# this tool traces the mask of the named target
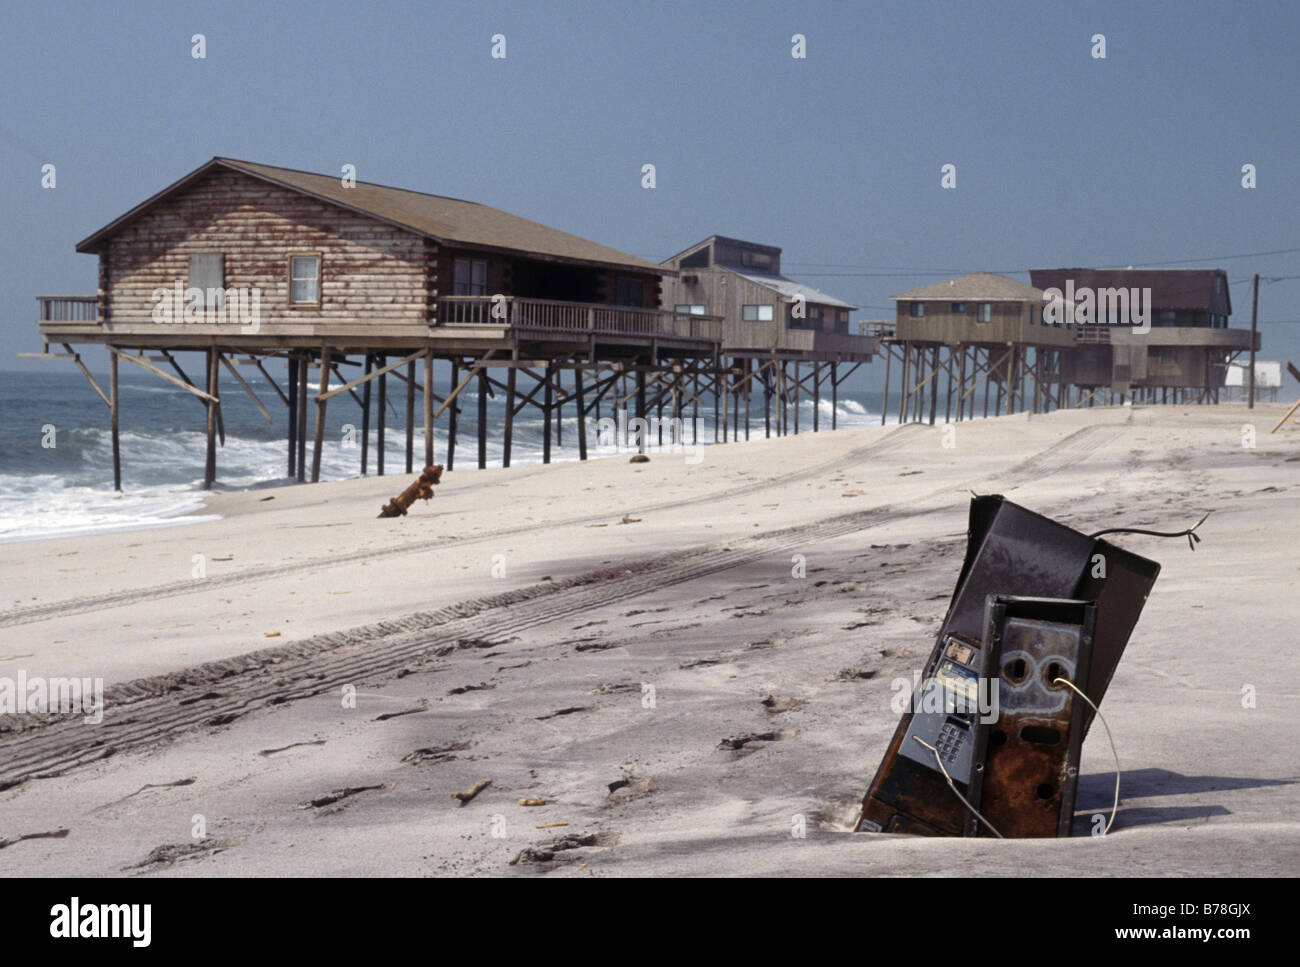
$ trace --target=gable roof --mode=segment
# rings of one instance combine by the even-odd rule
[[[673,270],[542,224],[475,202],[358,181],[346,189],[337,177],[225,158],[216,157],[77,244],[78,252],[98,252],[109,237],[165,199],[182,190],[215,169],[227,169],[248,175],[405,229],[441,243],[470,245],[545,259],[673,274]]]
[[[726,266],[718,266],[724,270],[730,272],[753,283],[773,290],[785,298],[792,299],[801,295],[807,303],[857,310],[858,307],[828,295],[816,289],[780,275],[741,272]]]
[[[1045,288],[1056,287],[1064,292],[1067,280],[1073,280],[1075,289],[1129,288],[1151,289],[1152,309],[1179,309],[1209,311],[1225,315],[1232,314],[1226,274],[1223,269],[1103,269],[1069,268],[1065,269],[1031,269],[1030,274],[1032,284]],[[1222,289],[1216,293],[1216,277],[1222,279]]]
[[[921,301],[933,300],[937,301],[992,302],[1025,301],[1036,302],[1045,301],[1043,292],[1039,289],[1002,275],[984,272],[975,272],[921,287],[889,297],[894,300]]]

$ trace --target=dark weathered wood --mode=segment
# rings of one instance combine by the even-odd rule
[[[433,382],[433,354],[431,349],[425,354],[424,363],[423,408],[424,430],[424,466],[434,466],[434,424],[432,390]],[[448,470],[451,469],[449,452]]]
[[[407,366],[406,384],[405,429],[405,472],[409,474],[413,473],[414,433],[414,422],[415,406],[414,402],[415,382],[415,363],[412,359]]]
[[[488,375],[486,369],[480,369],[478,375],[477,398],[477,419],[478,469],[485,469],[487,465],[487,410],[488,388]]]
[[[364,362],[364,376],[362,416],[361,443],[361,476],[368,476],[368,463],[371,405],[371,373],[373,365],[373,355],[366,352]]]
[[[305,354],[299,361],[298,398],[297,416],[298,422],[297,443],[298,447],[297,466],[297,482],[304,482],[306,478],[307,403],[308,397],[309,359]]]
[[[553,403],[553,364],[548,361],[544,373],[544,401],[542,407],[543,439],[543,464],[549,464],[551,456],[551,415]]]
[[[820,420],[819,416],[820,400],[821,370],[821,361],[813,361],[813,433],[819,432],[819,426]]]
[[[510,465],[515,409],[516,383],[516,368],[512,366],[507,370],[506,384],[505,419],[503,435],[503,467],[507,469]]]
[[[439,409],[448,409],[448,433],[446,467],[448,471],[453,471],[458,434],[458,422],[459,406],[452,402],[449,409],[446,403]],[[449,387],[449,399],[453,400],[457,393],[458,366],[456,359],[451,359],[450,364]]]
[[[217,353],[214,347],[207,349],[206,438],[206,451],[203,489],[210,490],[215,482],[216,474],[216,413],[218,386],[218,374]],[[159,373],[167,378],[172,377]]]
[[[386,384],[388,371],[385,367],[386,356],[380,353],[377,360],[380,365],[380,373],[378,377],[377,396],[377,428],[376,451],[376,472],[378,476],[385,476],[386,433],[387,413],[387,399]]]
[[[316,400],[317,406],[314,433],[311,482],[319,482],[322,456],[323,440],[328,400],[322,398],[329,388],[331,349],[326,345],[321,351],[320,374]]]
[[[110,372],[110,416],[114,487],[115,491],[122,492],[122,482],[119,425],[119,393],[118,370],[118,356],[116,352],[110,352],[109,356]]]
[[[297,416],[298,394],[297,386],[299,362],[296,358],[290,357],[287,368],[288,374],[288,441],[287,474],[292,479],[296,474],[297,438]]]
[[[240,374],[236,368],[223,353],[218,352],[219,361],[224,365],[247,395],[268,424],[274,423],[272,417],[253,390]]]

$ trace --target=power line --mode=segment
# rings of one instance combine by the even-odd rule
[[[887,266],[876,266],[863,264],[786,262],[785,265],[794,268],[840,268],[868,270],[873,273],[879,273],[882,277],[893,274],[908,275],[951,275],[968,274],[961,270]],[[1115,268],[1149,268],[1170,265],[1189,264],[1201,262],[1215,262],[1238,259],[1300,253],[1300,247],[1271,251],[1235,254],[1210,257],[1155,261],[1144,263],[1128,263],[1124,266],[1115,266]],[[975,270],[1001,274],[1027,273],[1028,269],[1016,268],[1005,270]],[[1298,276],[1285,276],[1277,278],[1290,279]]]

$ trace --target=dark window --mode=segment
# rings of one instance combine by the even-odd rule
[[[745,321],[770,321],[774,319],[773,306],[769,304],[764,305],[744,305],[742,308],[742,319]]]
[[[487,262],[482,260],[456,259],[454,263],[454,295],[460,295],[479,296],[486,295],[486,278]]]
[[[290,259],[289,271],[290,279],[290,305],[311,305],[320,303],[320,255],[292,255]]]
[[[621,306],[640,307],[644,306],[644,282],[638,279],[620,277],[617,281],[616,298],[616,304]]]
[[[746,250],[742,254],[742,264],[746,266],[762,268],[770,268],[772,264],[772,258],[770,254]]]
[[[915,317],[924,317],[924,303],[918,302],[911,302],[909,305],[910,316]]]
[[[675,306],[675,312],[681,314],[687,314],[702,315],[706,314],[706,306],[701,304],[680,304]]]
[[[977,309],[977,321],[983,323],[987,323],[991,322],[992,314],[992,308],[991,303],[979,303]]]
[[[951,303],[951,312],[955,314],[966,314],[966,303],[962,302]]]

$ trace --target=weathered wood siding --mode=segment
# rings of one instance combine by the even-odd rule
[[[428,324],[436,304],[439,276],[436,245],[418,235],[235,171],[214,171],[175,196],[166,200],[112,236],[101,256],[102,314],[111,330],[144,328],[163,332],[153,320],[154,290],[188,283],[190,255],[217,251],[224,256],[225,286],[260,288],[261,332],[303,332],[315,327],[404,326]],[[288,256],[292,253],[321,253],[320,306],[289,306]],[[198,326],[181,324],[176,330],[193,334]]]
[[[1038,345],[1067,347],[1073,344],[1073,333],[1068,327],[1042,325],[1040,305],[1024,302],[992,302],[990,322],[978,322],[978,302],[967,302],[965,314],[952,312],[952,301],[924,300],[925,316],[915,317],[910,314],[911,301],[896,302],[896,330],[898,339],[941,343],[950,345],[1017,342]]]

